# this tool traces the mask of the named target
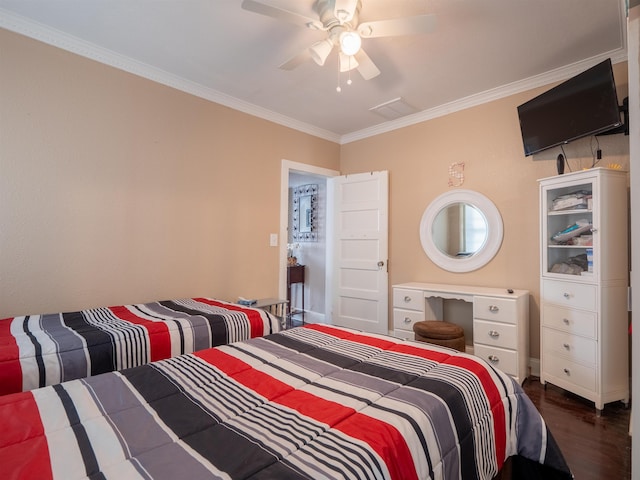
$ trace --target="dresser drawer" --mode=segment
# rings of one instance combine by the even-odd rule
[[[514,324],[517,322],[517,305],[515,300],[501,298],[477,296],[474,296],[473,303],[473,314],[475,318]]]
[[[557,329],[568,333],[580,335],[595,339],[597,339],[596,326],[597,312],[577,310],[559,306],[547,304],[542,304],[542,322],[543,326]]]
[[[593,285],[565,282],[545,279],[542,283],[542,301],[553,303],[572,308],[578,308],[592,311],[596,310],[596,301],[597,287]]]
[[[486,345],[495,346],[510,349],[517,349],[517,327],[514,325],[495,322],[490,322],[482,320],[474,319],[473,328],[473,334],[474,342]]]
[[[511,376],[518,376],[517,363],[517,351],[495,347],[485,346],[487,345],[474,344],[474,354],[488,362],[495,367]]]
[[[425,304],[424,292],[422,290],[418,290],[395,288],[393,291],[393,307],[405,309],[409,309],[424,312]]]
[[[424,313],[411,310],[400,309],[394,308],[393,313],[393,327],[395,331],[399,329],[408,331],[413,332],[413,328],[413,325],[417,322],[424,320]],[[413,339],[413,333],[412,334]]]
[[[562,356],[549,351],[544,351],[544,370],[550,375],[577,386],[590,391],[594,391],[596,383],[596,374],[595,367],[585,366],[567,359]]]
[[[560,355],[572,361],[590,365],[595,365],[596,361],[597,341],[547,328],[543,328],[543,342],[545,355],[549,354]]]

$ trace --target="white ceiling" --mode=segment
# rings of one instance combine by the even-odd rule
[[[330,57],[322,68],[310,61],[289,72],[277,67],[326,34],[241,9],[241,0],[0,0],[0,26],[79,54],[211,100],[329,140],[345,143],[548,83],[565,79],[609,57],[615,62],[626,60],[626,35],[625,0],[362,0],[361,22],[421,14],[436,14],[437,28],[431,33],[400,37],[363,39],[363,46],[382,74],[366,82],[356,71],[351,72],[352,85],[346,86],[348,74],[341,74],[342,93],[337,93],[338,73],[337,55]],[[418,112],[389,122],[369,109],[400,97]],[[313,0],[261,0],[266,3],[313,17]]]

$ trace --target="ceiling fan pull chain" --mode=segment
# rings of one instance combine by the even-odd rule
[[[340,62],[340,58],[338,58],[338,74],[337,84],[336,91],[339,93],[341,93],[342,89],[340,84],[341,74]],[[338,53],[338,57],[339,57],[339,51]]]

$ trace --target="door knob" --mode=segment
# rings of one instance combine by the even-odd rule
[[[384,261],[378,261],[377,266],[379,267],[383,267],[384,265]]]

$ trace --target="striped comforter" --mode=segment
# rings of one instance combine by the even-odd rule
[[[433,346],[327,326],[309,325],[272,335],[209,349],[137,367],[0,398],[0,444],[0,462],[5,478],[58,478],[68,480],[82,478],[153,479],[340,479],[491,479],[509,456],[516,455],[546,469],[542,478],[571,478],[567,468],[540,415],[515,381],[476,357]]]
[[[154,361],[280,331],[280,322],[278,318],[260,309],[249,308],[208,298],[195,298],[130,305],[99,308],[67,313],[24,316],[0,320],[0,395],[29,390],[70,380],[141,365]]]

